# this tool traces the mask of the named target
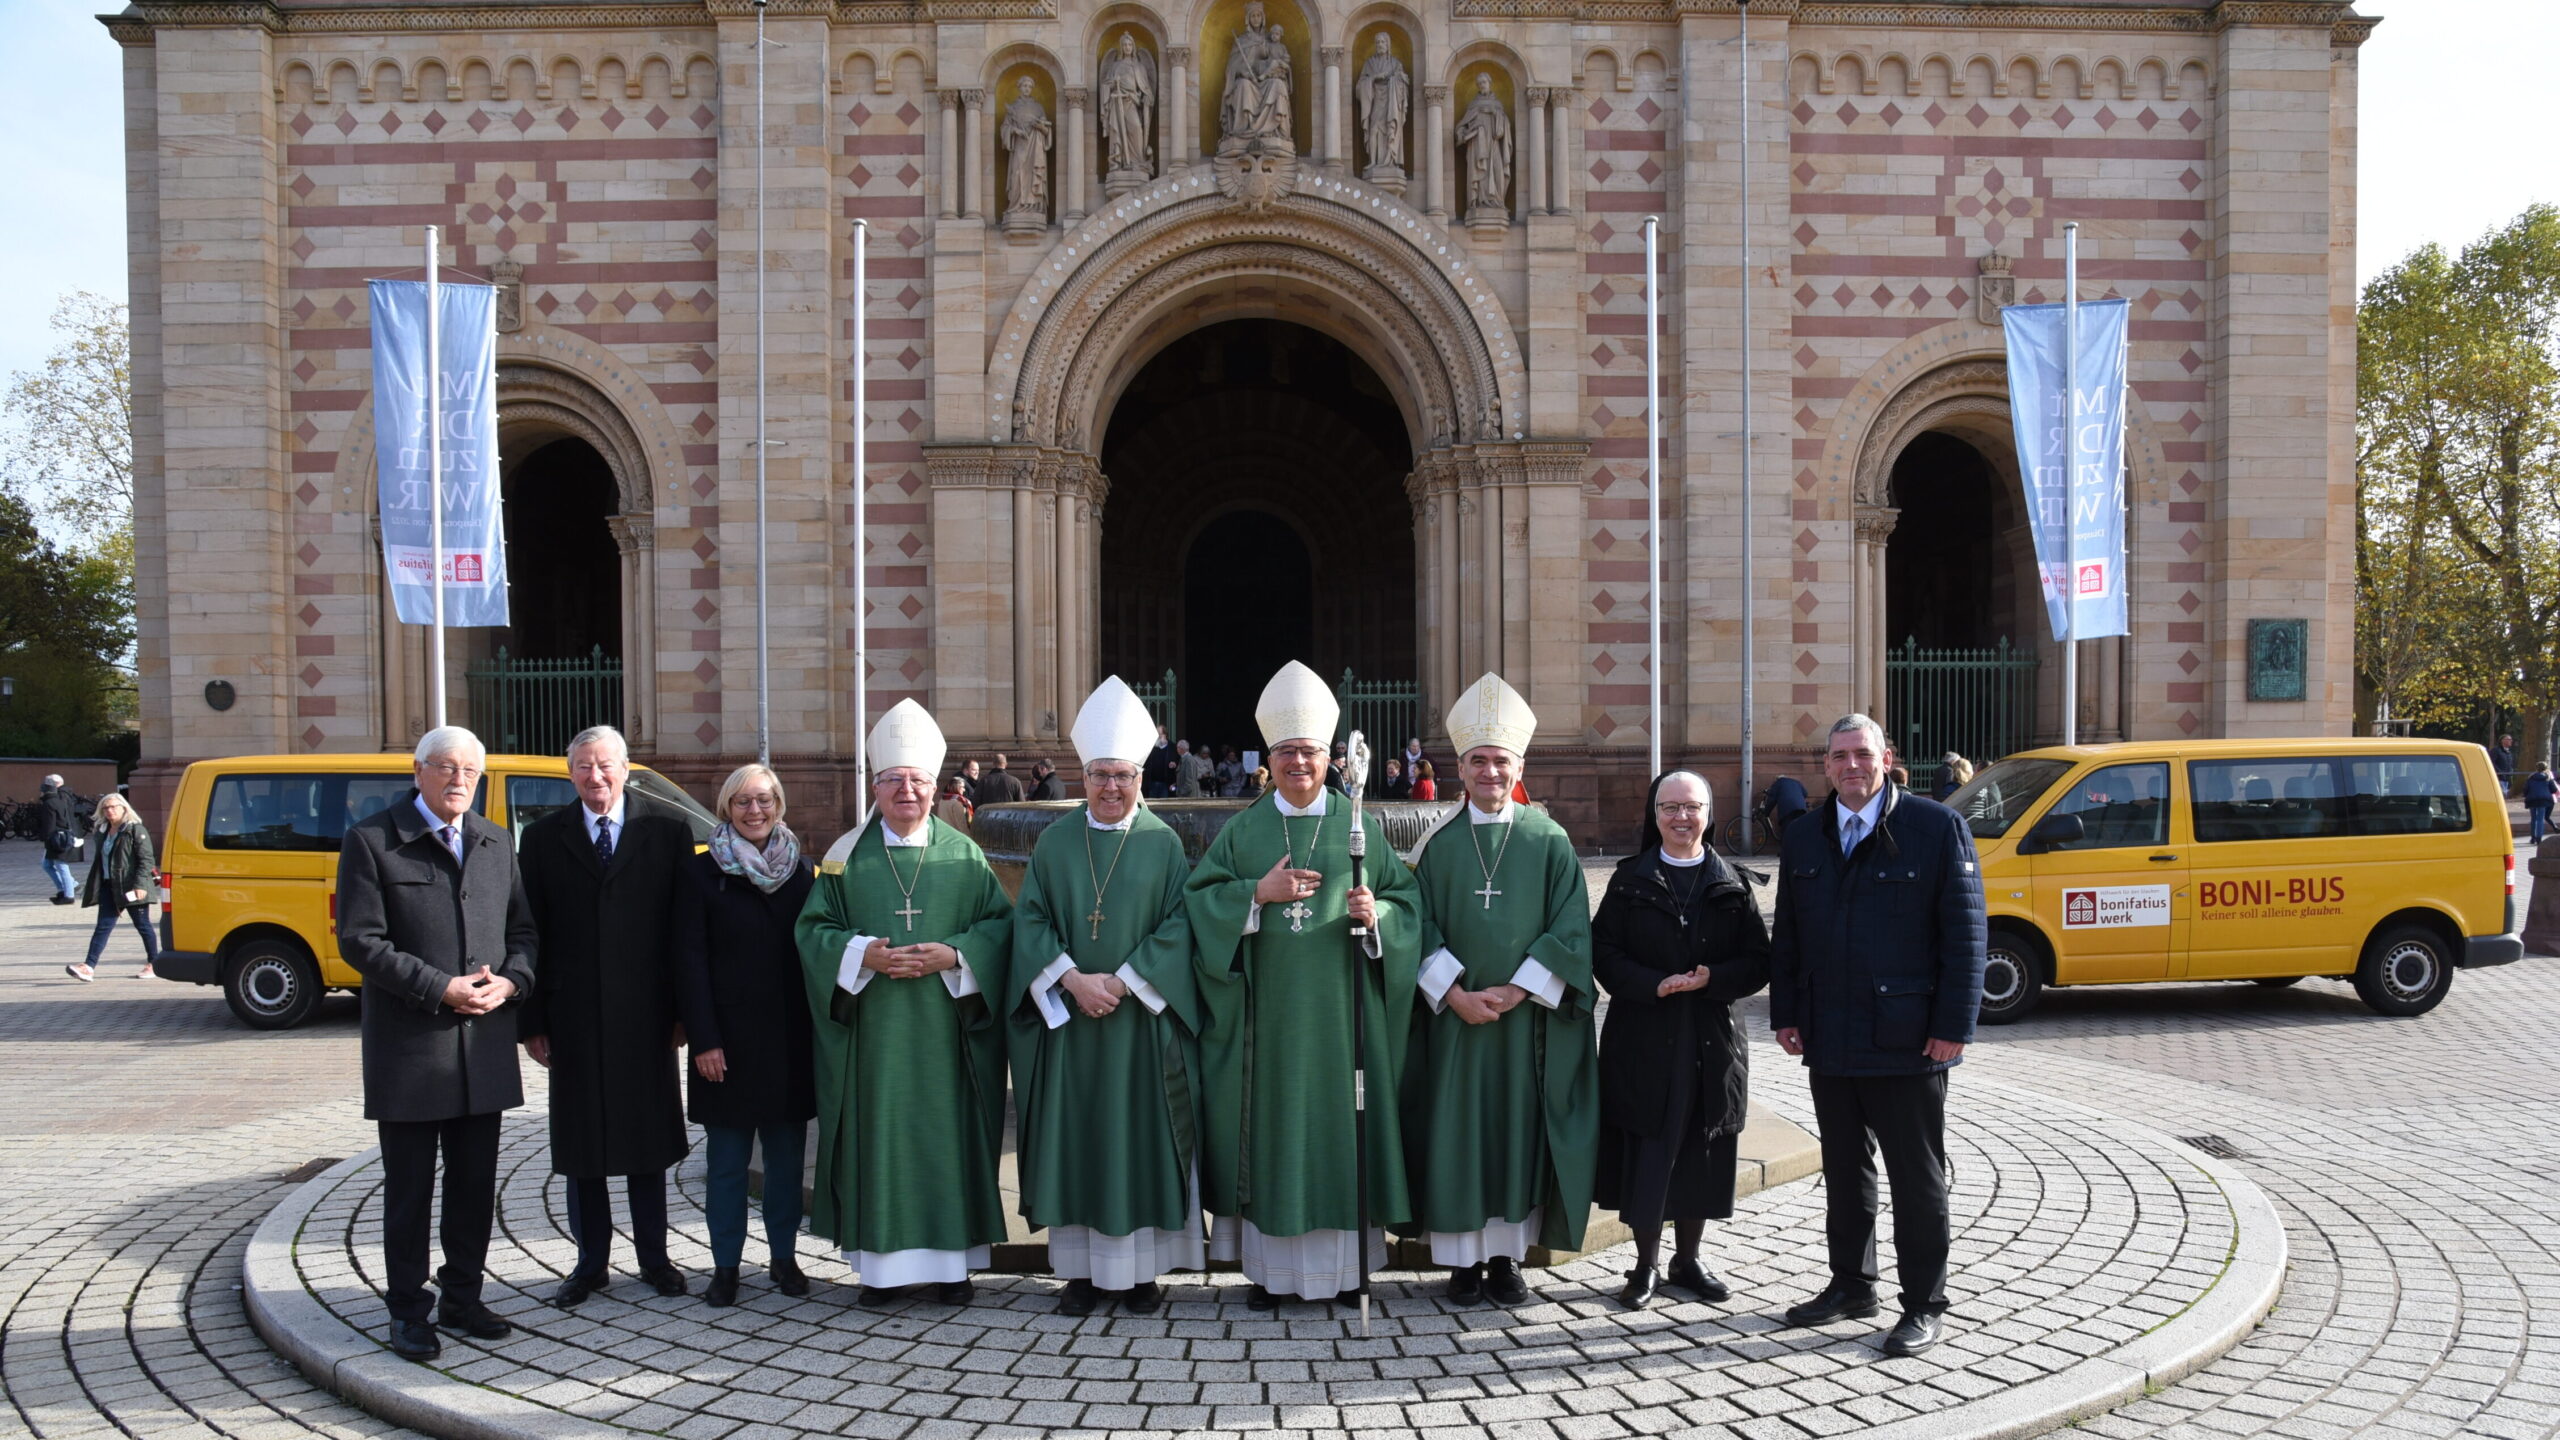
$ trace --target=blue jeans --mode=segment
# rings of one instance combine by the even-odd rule
[[[789,1122],[756,1128],[706,1125],[706,1222],[715,1268],[736,1268],[740,1264],[747,1228],[748,1172],[752,1144],[761,1137],[765,1156],[764,1217],[769,1257],[792,1255],[802,1215],[802,1189],[805,1122]]]
[[[48,858],[41,861],[44,872],[56,895],[65,898],[73,898],[76,892],[68,862]]]
[[[2546,803],[2537,805],[2528,803],[2527,808],[2530,819],[2532,843],[2538,846],[2543,840],[2549,829],[2553,805]]]
[[[157,959],[160,947],[159,934],[150,919],[150,905],[146,903],[130,906],[100,904],[85,963],[93,969],[101,960],[120,916],[129,914],[142,937],[145,951],[145,963],[149,964]]]

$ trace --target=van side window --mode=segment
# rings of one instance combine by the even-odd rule
[[[2416,756],[2408,757],[2358,757],[2347,764],[2351,785],[2348,801],[2355,834],[2467,833],[2472,827],[2470,799],[2459,762],[2451,756]]]
[[[506,779],[509,826],[520,843],[526,827],[549,813],[581,803],[572,782],[564,777],[513,775]]]
[[[337,852],[344,830],[343,794],[349,777],[317,774],[227,775],[217,780],[208,801],[203,843],[208,850],[281,852]]]
[[[2079,815],[2085,834],[2080,841],[2054,848],[2079,850],[2165,845],[2168,837],[2168,765],[2164,762],[2113,765],[2093,770],[2075,782],[2049,813]]]
[[[2189,770],[2195,834],[2198,843],[2335,837],[2352,833],[2338,779],[2339,761],[2323,757],[2189,761]]]

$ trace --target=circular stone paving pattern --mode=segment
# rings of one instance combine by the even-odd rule
[[[312,1377],[386,1419],[444,1437],[655,1433],[702,1439],[842,1433],[902,1440],[1040,1432],[1487,1431],[1527,1420],[1527,1431],[1580,1437],[1689,1430],[1771,1438],[1876,1429],[1934,1440],[2032,1433],[2102,1410],[2181,1377],[2241,1339],[2272,1304],[2284,1265],[2283,1233],[2264,1197],[2236,1171],[2166,1137],[2034,1092],[1979,1080],[1959,1068],[1949,1099],[1955,1230],[1950,1338],[1925,1356],[1891,1360],[1879,1348],[1892,1314],[1890,1223],[1885,1224],[1886,1316],[1814,1330],[1786,1329],[1778,1312],[1822,1288],[1825,1272],[1821,1181],[1801,1182],[1745,1199],[1734,1221],[1709,1227],[1706,1259],[1736,1291],[1722,1306],[1663,1298],[1641,1312],[1614,1303],[1630,1246],[1530,1274],[1532,1302],[1514,1310],[1448,1305],[1441,1271],[1384,1271],[1370,1336],[1334,1306],[1290,1305],[1268,1317],[1247,1310],[1240,1275],[1177,1276],[1155,1316],[1061,1317],[1047,1277],[981,1276],[976,1304],[954,1310],[917,1298],[883,1311],[860,1309],[840,1261],[805,1234],[800,1259],[817,1286],[795,1302],[765,1284],[752,1236],[741,1305],[714,1311],[694,1296],[662,1299],[628,1274],[572,1312],[542,1301],[574,1258],[537,1111],[509,1117],[487,1299],[519,1332],[491,1346],[448,1336],[439,1362],[416,1367],[382,1347],[378,1157],[361,1155],[310,1181],[264,1222],[245,1260],[247,1302],[261,1334]],[[698,1158],[678,1172],[673,1253],[699,1289],[708,1272]],[[1809,1127],[1804,1081],[1795,1069],[1759,1076],[1759,1098]]]

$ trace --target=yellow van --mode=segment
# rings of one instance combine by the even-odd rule
[[[2502,793],[2481,746],[2457,742],[2364,738],[2134,743],[2022,751],[1984,769],[1946,801],[1968,820],[1979,853],[1990,933],[1982,1019],[2000,1024],[2029,1014],[2045,986],[2236,979],[2282,987],[2307,977],[2349,977],[2363,1001],[2385,1016],[2421,1015],[2442,1001],[2455,969],[2508,963],[2522,956],[2513,891],[2515,845]]]
[[[346,827],[405,800],[414,782],[411,756],[389,753],[240,756],[192,763],[181,777],[161,851],[163,953],[154,968],[162,979],[221,986],[233,1014],[254,1029],[285,1029],[307,1020],[327,989],[357,989],[362,979],[338,954],[335,932],[337,857]],[[562,756],[491,755],[473,808],[520,839],[526,825],[548,812],[578,803]],[[628,783],[637,792],[681,808],[693,819],[697,842],[707,839],[714,822],[706,810],[665,777],[635,764]]]

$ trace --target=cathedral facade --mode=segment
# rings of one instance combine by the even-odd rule
[[[1992,752],[2052,737],[2065,704],[2020,500],[1997,306],[2061,298],[2063,222],[2080,221],[2082,294],[2132,302],[2127,519],[2132,635],[2083,645],[2075,704],[2085,738],[2339,732],[2352,701],[2356,54],[2372,24],[2340,0],[1760,0],[1322,0],[455,0],[141,0],[105,22],[125,54],[146,797],[193,757],[247,752],[405,749],[429,722],[424,637],[392,618],[381,580],[365,282],[417,273],[424,226],[440,226],[451,272],[500,287],[498,392],[515,624],[451,637],[453,719],[532,748],[527,694],[621,723],[648,764],[699,782],[758,752],[758,474],[763,476],[770,745],[811,830],[849,812],[858,638],[871,714],[914,695],[968,753],[1071,756],[1061,729],[1104,673],[1156,688],[1178,734],[1249,745],[1252,692],[1286,658],[1357,678],[1384,726],[1432,732],[1461,684],[1499,670],[1539,714],[1530,782],[1584,840],[1610,840],[1641,793],[1648,743],[1648,624],[1660,608],[1665,755],[1708,767],[1730,807],[1749,649],[1758,771],[1802,770],[1834,714],[1877,712],[1909,753]],[[1646,221],[1660,241],[1661,575],[1647,575]]]

